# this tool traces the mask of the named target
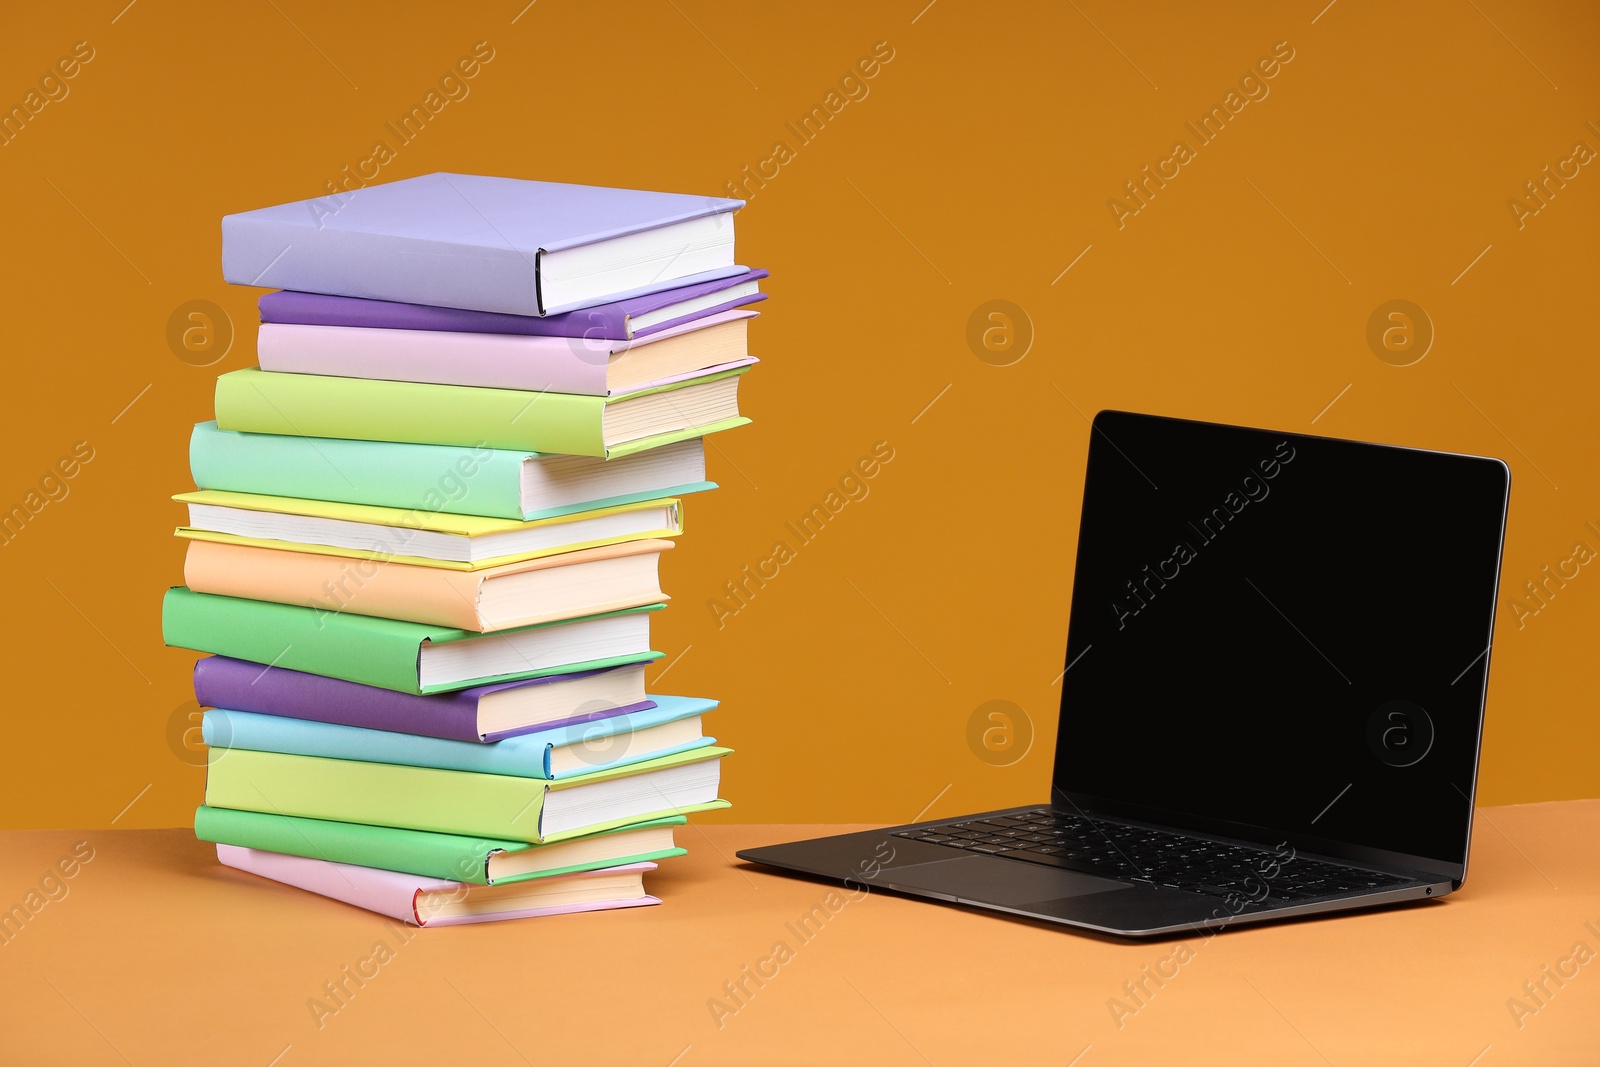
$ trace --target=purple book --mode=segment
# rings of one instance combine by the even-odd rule
[[[645,695],[643,663],[476,687],[446,694],[417,696],[333,678],[212,655],[195,662],[194,689],[197,702],[203,706],[469,742],[493,742],[509,736],[577,724],[656,707]]]
[[[272,323],[619,340],[642,338],[683,324],[767,299],[759,290],[759,281],[769,276],[765,269],[746,269],[734,276],[628,298],[574,312],[542,317],[486,312],[285,290],[265,295],[258,300],[262,322]]]
[[[463,174],[437,173],[359,187],[349,192],[225,215],[221,223],[224,280],[236,284],[523,315],[547,316],[741,272],[735,260],[733,213],[745,203],[738,199]]]

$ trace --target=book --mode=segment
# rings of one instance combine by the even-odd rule
[[[186,587],[198,593],[310,607],[323,616],[343,613],[454,628],[481,633],[507,630],[664,602],[658,574],[659,555],[673,546],[671,541],[649,538],[470,571],[461,571],[375,559],[353,559],[320,553],[198,540],[188,542],[184,568]]]
[[[756,312],[731,311],[632,341],[563,337],[285,324],[261,324],[257,346],[259,367],[265,371],[602,396],[611,396],[686,375],[700,375],[754,363],[748,349],[748,322]]]
[[[648,661],[662,655],[649,649],[649,614],[665,605],[652,605],[485,635],[464,630],[196,592],[177,586],[164,595],[162,615],[163,640],[168,645],[415,694],[444,692],[482,685]]]
[[[272,814],[263,812],[201,806],[196,811],[194,827],[199,840],[482,885],[505,884],[599,868],[670,858],[686,853],[674,841],[674,828],[687,822],[683,816],[671,816],[543,845]]]
[[[451,692],[419,695],[223,656],[207,656],[194,663],[193,680],[195,699],[201,705],[473,743],[488,743],[527,732],[591,722],[625,712],[646,710],[656,705],[645,694],[644,663],[568,673],[549,674],[519,681],[483,685]]]
[[[627,455],[691,437],[701,437],[750,422],[738,414],[737,387],[748,365],[709,375],[668,382],[610,397],[278,373],[247,368],[218,376],[214,400],[218,428],[260,433],[539,451],[608,458]]]
[[[367,186],[343,198],[320,197],[224,216],[222,223],[223,276],[229,283],[514,314],[543,316],[743,272],[734,262],[733,212],[744,205],[741,200],[441,172]]]
[[[510,315],[286,290],[263,295],[258,302],[262,322],[316,325],[626,340],[646,336],[706,317],[768,299],[758,283],[769,276],[767,270],[753,269],[738,274],[602,304],[574,312],[544,316]]]
[[[213,490],[176,494],[173,499],[188,505],[189,525],[174,531],[181,538],[309,552],[469,571],[643,539],[674,537],[682,532],[681,501],[674,499],[650,500],[532,521],[474,516],[455,516],[375,506]]]
[[[214,421],[196,424],[190,438],[191,474],[198,488],[389,507],[408,511],[417,522],[442,514],[535,520],[715,489],[715,483],[705,480],[704,441],[693,438],[610,459],[500,449],[338,439],[238,432],[219,429]]]
[[[221,864],[418,926],[444,926],[595,911],[660,904],[660,900],[645,893],[641,876],[658,865],[646,862],[500,886],[475,886],[451,880],[428,879],[398,872],[219,844],[216,851]]]
[[[226,709],[207,710],[202,717],[202,738],[210,746],[503,775],[556,781],[606,768],[631,765],[674,753],[710,746],[715,740],[703,734],[702,715],[716,706],[716,701],[663,695],[655,698],[656,707],[571,726],[531,732],[490,744],[417,737],[413,735]]]
[[[714,745],[558,781],[371,762],[225,748],[209,749],[204,803],[209,806],[273,812],[279,814],[538,843],[566,839],[655,818],[728,806],[717,798],[720,760],[731,751]]]

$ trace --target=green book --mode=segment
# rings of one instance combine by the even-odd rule
[[[631,503],[674,497],[716,488],[705,476],[704,445],[696,438],[620,458],[577,457],[512,450],[221,431],[213,421],[195,425],[190,441],[190,468],[196,487],[208,489],[399,508],[414,512],[418,521],[443,514],[534,520]]]
[[[325,676],[415,695],[421,695],[653,660],[662,655],[649,649],[649,614],[665,606],[657,604],[485,634],[449,628],[197,592],[179,586],[168,590],[163,601],[162,624],[164,643],[280,668]]]
[[[558,781],[224,748],[209,750],[205,805],[327,820],[541,844],[571,839],[651,819],[728,806],[717,798],[721,759],[730,749],[704,747]]]
[[[682,815],[650,820],[547,845],[290,816],[201,805],[195,814],[195,832],[199,840],[480,885],[504,884],[684,855],[686,850],[674,844],[673,828],[687,822]]]
[[[606,397],[263,371],[252,367],[219,376],[215,396],[216,424],[220,429],[271,434],[489,448],[614,458],[745,424],[737,409],[737,383],[748,366]]]

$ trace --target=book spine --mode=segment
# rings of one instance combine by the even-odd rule
[[[418,662],[420,640],[402,624],[340,614],[319,613],[312,609],[193,592],[181,587],[168,590],[163,602],[162,629],[165,644],[293,670],[317,674],[413,694],[418,694]]]
[[[417,696],[328,677],[217,656],[198,659],[194,671],[194,689],[197,702],[204,706],[457,741],[476,742],[487,740],[478,736],[477,697],[464,693]]]
[[[222,230],[224,280],[235,284],[413,303],[426,303],[521,315],[538,315],[536,255],[509,247],[401,238],[324,225],[313,209],[320,201],[306,201],[306,216],[268,218],[252,213],[224,216]]]
[[[260,329],[258,343],[259,366],[265,371],[329,375],[343,377],[601,396],[607,394],[607,365],[614,345],[580,338],[513,337],[501,334],[264,324]]]
[[[190,438],[191,473],[198,488],[402,508],[421,512],[522,519],[521,475],[525,454],[481,447],[452,447],[231,432],[210,422],[197,424]]]
[[[538,738],[512,739],[494,745],[420,738],[384,730],[376,730],[215,708],[204,713],[202,725],[204,743],[212,747],[432,768],[550,780],[547,756],[549,743]]]
[[[279,814],[541,844],[540,827],[547,782],[535,779],[213,747],[209,754],[205,801],[206,805],[256,811],[266,796]]]
[[[202,841],[397,871],[420,877],[452,880],[473,884],[487,884],[487,856],[500,846],[493,842],[467,840],[456,836],[283,816],[268,813],[202,806],[195,813],[195,835]]]
[[[218,426],[223,429],[290,435],[512,449],[603,457],[603,398],[565,394],[342,378],[307,374],[284,374],[248,369],[224,374],[217,379],[215,402]]]
[[[284,291],[265,295],[258,303],[263,323],[353,327],[400,330],[453,331],[490,334],[619,340],[628,340],[627,312],[620,306],[610,305],[542,318],[491,313],[452,308]]]
[[[219,843],[217,850],[219,863],[419,926],[413,905],[416,893],[423,887],[417,879],[402,873],[252,849]]]
[[[185,584],[195,592],[294,606],[306,605],[325,617],[345,613],[475,631],[486,629],[476,607],[482,578],[476,573],[384,561],[198,540],[190,540],[185,557]]]

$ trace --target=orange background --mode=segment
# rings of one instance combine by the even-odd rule
[[[1510,600],[1582,540],[1600,550],[1592,325],[1600,177],[1585,165],[1520,225],[1507,202],[1583,143],[1600,149],[1596,10],[1577,4],[1253,5],[1251,10],[957,3],[792,6],[703,3],[321,6],[293,0],[246,7],[116,1],[38,9],[0,41],[0,102],[17,102],[84,39],[95,55],[0,153],[7,217],[5,470],[0,510],[22,503],[56,461],[87,440],[95,456],[0,552],[7,596],[0,826],[182,825],[203,793],[197,752],[185,744],[190,654],[160,644],[159,595],[181,579],[180,508],[190,424],[209,417],[214,375],[253,363],[254,291],[220,281],[219,217],[314,194],[356,162],[480,40],[495,56],[383,170],[383,179],[447,170],[716,194],[788,146],[738,219],[740,261],[772,270],[744,400],[757,425],[718,437],[709,459],[721,491],[688,501],[688,534],[663,563],[674,606],[657,620],[660,690],[720,697],[714,732],[740,751],[725,771],[732,821],[896,821],[1038,799],[1046,789],[1089,414],[1109,406],[1504,457],[1515,479],[1479,801],[1489,804],[1600,795],[1592,666],[1600,580],[1581,571],[1519,629]],[[1294,58],[1121,229],[1107,203],[1179,138],[1283,40]],[[895,457],[740,610],[717,625],[710,604],[881,442]],[[1437,335],[1421,361],[1396,367],[1368,348],[1368,316],[1396,298],[1421,306]],[[236,334],[214,366],[194,367],[168,345],[168,316],[191,299],[224,307]],[[790,130],[882,41],[894,54],[808,144]],[[1020,307],[1012,327],[1033,340],[981,358],[967,338],[974,310],[995,299]],[[986,751],[968,726],[990,700],[1015,704],[1013,734]],[[1418,612],[1402,588],[1374,611]]]

